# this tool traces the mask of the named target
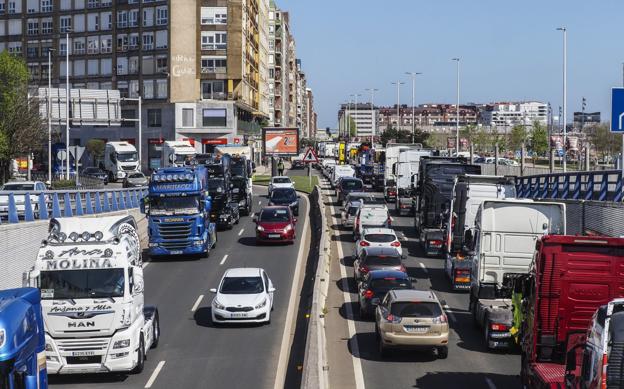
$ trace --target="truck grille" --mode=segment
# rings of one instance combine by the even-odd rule
[[[160,235],[163,239],[161,246],[169,250],[179,250],[188,247],[189,243],[188,239],[191,235],[192,223],[188,222],[181,222],[177,223],[166,223],[158,224],[159,232]]]
[[[248,312],[253,310],[253,308],[251,307],[228,307],[225,309],[229,312]]]
[[[105,352],[108,348],[109,342],[108,338],[81,339],[54,339],[57,345],[60,352],[88,351]]]
[[[122,166],[122,169],[126,171],[133,171],[137,169],[133,166]]]

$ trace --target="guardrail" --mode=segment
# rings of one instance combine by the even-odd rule
[[[520,177],[516,177],[516,185],[518,197],[536,199],[588,200],[621,202],[623,199],[623,187],[622,172],[618,170],[609,170],[607,171],[589,171],[562,173],[544,174]]]
[[[22,220],[26,221],[43,220],[51,218],[68,217],[104,213],[135,208],[139,207],[141,199],[147,194],[147,187],[136,188],[101,190],[63,190],[41,191],[0,191],[0,224],[5,220],[9,223],[18,223]]]

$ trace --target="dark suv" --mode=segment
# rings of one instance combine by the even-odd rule
[[[364,185],[362,180],[358,178],[343,177],[340,180],[336,188],[338,196],[338,203],[342,204],[348,194],[352,192],[360,192],[364,190]]]
[[[370,317],[374,316],[375,308],[390,290],[403,289],[412,289],[412,280],[405,272],[390,270],[378,270],[371,271],[363,277],[363,279],[359,286],[359,296],[360,318]]]

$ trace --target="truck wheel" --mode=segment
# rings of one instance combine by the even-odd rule
[[[158,312],[157,310],[154,314],[153,325],[153,340],[151,346],[152,349],[157,348],[159,341],[160,336],[159,317]]]
[[[480,327],[479,322],[477,316],[477,303],[476,301],[472,301],[472,313],[473,323],[476,329]]]
[[[448,356],[448,348],[447,346],[443,346],[437,348],[438,359],[446,359]]]
[[[137,356],[138,361],[136,366],[135,367],[132,371],[133,374],[139,374],[144,370],[145,362],[145,356],[144,341],[143,336],[141,333],[139,347],[137,351],[138,357]]]
[[[487,350],[489,350],[492,348],[489,346],[490,328],[489,318],[486,316],[483,323],[484,323],[484,335],[485,345]]]

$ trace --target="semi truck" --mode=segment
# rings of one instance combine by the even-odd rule
[[[119,142],[107,142],[105,146],[104,157],[104,169],[109,176],[109,182],[115,182],[118,180],[126,178],[129,173],[140,171],[140,162],[138,159],[138,153],[134,145],[124,141]]]
[[[239,220],[239,210],[238,203],[233,203],[232,193],[233,187],[231,180],[231,159],[229,154],[224,154],[216,157],[212,162],[205,165],[206,168],[208,192],[212,199],[211,204],[210,218],[211,222],[216,223],[218,228],[226,228],[231,229]]]
[[[392,168],[393,173],[396,178],[396,191],[395,208],[398,215],[410,215],[413,211],[413,200],[415,185],[418,181],[418,174],[420,163],[422,157],[432,156],[433,150],[423,150],[409,149],[400,152],[398,159]]]
[[[481,173],[481,166],[468,164],[465,159],[452,157],[421,157],[417,183],[414,192],[413,206],[415,211],[414,224],[421,245],[427,256],[441,256],[445,251],[446,241],[445,237],[446,225],[450,211],[450,205],[454,180],[457,175],[470,174],[477,175]]]
[[[253,195],[253,183],[252,178],[255,171],[255,165],[253,161],[253,148],[249,146],[225,145],[227,146],[219,146],[215,148],[219,156],[220,155],[229,154],[231,158],[231,173],[232,177],[244,177],[247,181],[247,192],[251,195]]]
[[[477,175],[460,175],[455,178],[453,186],[450,207],[446,224],[445,272],[451,283],[453,290],[466,290],[470,288],[470,272],[474,251],[467,247],[466,234],[470,236],[480,204],[485,200],[507,199],[516,197],[515,181],[513,177],[508,177]]]
[[[19,388],[28,389],[48,389],[45,346],[46,345],[44,325],[41,306],[40,291],[36,288],[26,287],[0,291],[0,388],[5,389]]]
[[[191,144],[189,141],[165,141],[162,146],[162,152],[161,167],[183,167],[191,164],[197,153],[196,149]]]
[[[521,378],[524,385],[533,388],[620,388],[624,382],[624,302],[624,279],[621,275],[624,265],[624,239],[595,236],[556,236],[548,235],[538,240],[530,271],[523,281],[524,291],[521,308],[523,321],[519,324],[522,354]]]
[[[388,143],[385,148],[384,179],[384,195],[388,202],[396,200],[397,189],[396,186],[396,175],[394,172],[394,165],[398,160],[399,154],[404,151],[412,149],[414,150],[418,150],[422,149],[422,144],[408,144]]]
[[[513,342],[510,330],[513,322],[512,297],[513,286],[515,279],[528,273],[534,254],[536,243],[541,237],[548,234],[565,235],[566,229],[565,204],[549,202],[535,202],[528,200],[507,199],[509,200],[487,200],[482,202],[476,215],[474,228],[470,231],[466,244],[474,253],[471,270],[470,297],[469,308],[475,322],[483,331],[487,349],[505,349],[510,347]]]
[[[45,326],[45,345],[48,374],[74,374],[124,372],[140,373],[143,369],[148,350],[157,346],[160,333],[158,309],[144,304],[144,282],[140,242],[134,217],[126,216],[99,216],[50,219],[48,237],[42,241],[34,266],[25,277],[32,286],[38,286],[41,292],[42,308]]]
[[[208,193],[208,176],[205,166],[188,166],[186,167],[172,167],[159,169],[152,174],[148,190],[148,196],[141,201],[141,210],[148,216],[149,230],[149,256],[180,255],[195,255],[208,256],[211,248],[215,246],[217,239],[216,225],[210,221],[211,199]]]

